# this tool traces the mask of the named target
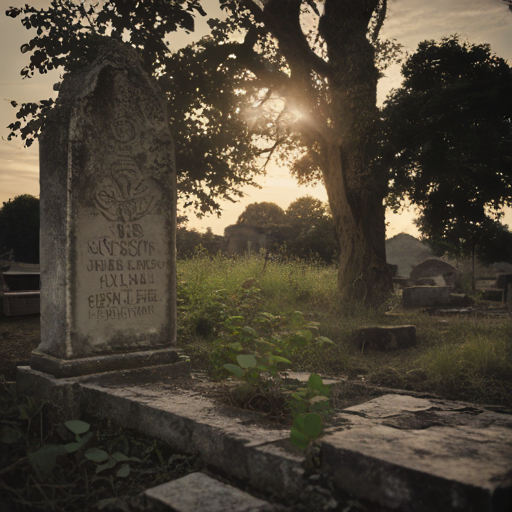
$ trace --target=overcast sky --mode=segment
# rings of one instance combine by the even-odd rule
[[[39,8],[47,7],[51,0],[0,0],[0,100],[0,119],[0,203],[21,194],[39,195],[38,151],[37,142],[30,148],[24,148],[20,140],[7,141],[7,125],[15,120],[15,110],[10,106],[9,101],[26,102],[46,99],[55,95],[52,89],[53,84],[58,81],[58,73],[37,76],[31,79],[22,80],[19,72],[28,60],[27,55],[20,54],[20,47],[32,37],[33,31],[27,31],[20,23],[20,18],[14,19],[5,16],[5,9],[10,6],[22,6],[26,3]],[[512,63],[512,13],[501,0],[389,0],[388,15],[381,36],[396,39],[410,52],[415,50],[419,42],[428,39],[438,39],[456,33],[474,43],[488,43],[496,54]],[[261,190],[250,187],[245,190],[247,196],[238,204],[224,203],[222,217],[212,216],[199,220],[189,213],[189,226],[203,230],[210,226],[215,233],[222,234],[224,227],[235,222],[248,203],[264,201],[274,202],[285,208],[298,197],[310,194],[326,202],[327,198],[323,187],[298,187],[286,170],[273,167],[266,178],[259,179]],[[418,232],[412,223],[413,213],[406,212],[399,215],[389,215],[388,237],[403,231],[414,235]],[[400,85],[400,76],[397,67],[387,70],[387,75],[379,85],[379,101],[383,101],[390,89]],[[184,32],[172,35],[172,42],[175,47],[183,46],[208,29],[204,18],[197,19],[196,35],[187,36]],[[202,1],[209,15],[218,16],[218,8],[208,7],[219,3],[214,0]],[[504,221],[512,226],[512,211],[508,211]]]

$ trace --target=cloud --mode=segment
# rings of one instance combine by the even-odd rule
[[[492,41],[501,30],[510,30],[512,26],[512,15],[505,4],[497,0],[434,0],[427,2],[420,0],[395,0],[389,4],[388,17],[382,31],[382,37],[395,38],[410,50],[414,50],[419,42],[426,39],[436,39],[456,33],[460,34],[475,43],[488,42],[492,45]]]

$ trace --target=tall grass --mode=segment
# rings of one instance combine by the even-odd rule
[[[464,391],[469,387],[474,388],[480,388],[484,385],[490,385],[494,382],[512,381],[512,325],[510,321],[499,322],[485,321],[481,320],[478,324],[471,321],[453,323],[447,331],[441,333],[441,339],[436,343],[431,343],[428,352],[418,359],[418,365],[426,371],[429,377],[439,390]]]
[[[336,342],[336,350],[305,351],[296,358],[300,369],[355,377],[363,375],[366,382],[421,391],[433,391],[448,397],[501,403],[512,402],[512,319],[437,318],[401,309],[398,292],[387,305],[393,312],[369,311],[355,308],[348,313],[342,306],[337,290],[337,270],[333,267],[293,260],[266,261],[262,255],[237,256],[229,258],[221,255],[213,256],[198,252],[193,258],[178,262],[178,288],[180,340],[185,343],[194,342],[204,347],[207,352],[218,331],[225,297],[240,295],[243,283],[249,281],[261,290],[259,308],[274,315],[287,315],[294,311],[301,311],[307,319],[321,322],[320,334]],[[417,345],[406,350],[382,351],[369,350],[362,352],[354,343],[354,333],[360,326],[410,324],[417,328]]]
[[[256,279],[256,285],[262,292],[265,299],[265,305],[269,312],[282,312],[282,310],[291,310],[301,303],[306,303],[311,307],[330,307],[337,302],[336,281],[336,270],[332,267],[305,263],[298,260],[265,261],[263,255],[252,255],[228,257],[220,255],[212,256],[199,252],[194,257],[178,262],[178,281],[182,284],[186,284],[189,294],[198,305],[207,302],[214,296],[216,291],[223,289],[233,294],[243,283],[250,279]]]

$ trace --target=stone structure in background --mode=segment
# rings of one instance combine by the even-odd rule
[[[434,258],[430,258],[416,265],[411,271],[410,278],[415,281],[417,285],[425,284],[418,281],[420,280],[429,278],[434,280],[437,285],[455,285],[457,278],[457,269],[452,265],[439,259]]]
[[[386,250],[386,259],[389,264],[394,264],[398,266],[398,271],[397,276],[405,277],[409,277],[413,267],[425,260],[433,257],[432,251],[418,239],[406,233],[401,233],[386,240],[385,244]]]
[[[110,41],[104,44],[95,62],[85,70],[64,79],[56,107],[49,115],[40,141],[41,221],[41,343],[32,356],[31,367],[59,377],[172,362],[178,357],[172,346],[176,341],[175,229],[176,215],[174,148],[167,121],[165,97],[156,84],[141,68],[137,54],[130,46]]]
[[[242,255],[250,252],[257,253],[262,249],[267,249],[267,235],[264,228],[255,226],[237,225],[236,224],[227,227],[225,230],[225,235],[226,241],[224,251],[230,255],[235,254]]]

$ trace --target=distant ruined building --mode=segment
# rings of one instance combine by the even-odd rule
[[[399,266],[397,275],[403,277],[409,277],[413,268],[420,263],[428,259],[434,258],[433,252],[422,242],[413,236],[405,233],[401,233],[391,238],[387,239],[385,243],[387,263]]]

